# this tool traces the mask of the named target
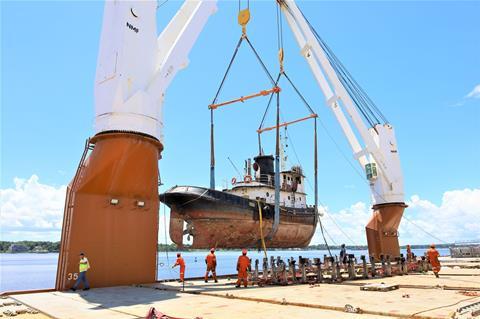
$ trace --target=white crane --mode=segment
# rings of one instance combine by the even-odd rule
[[[217,10],[216,1],[186,1],[157,38],[156,17],[157,1],[113,1],[107,0],[105,6],[95,84],[95,133],[114,131],[129,131],[142,133],[154,137],[163,143],[163,106],[164,94],[177,72],[188,65],[188,55],[209,17]]]
[[[370,183],[374,205],[388,203],[404,203],[403,180],[393,126],[387,123],[381,124],[376,123],[374,127],[367,127],[361,117],[352,98],[340,80],[330,61],[308,22],[293,0],[280,1],[281,8],[286,18],[304,57],[308,63],[326,100],[327,105],[331,108],[345,135],[356,157],[363,169],[375,170],[368,175]],[[364,142],[364,146],[361,145],[345,115],[345,111]]]
[[[176,73],[188,64],[188,55],[208,19],[216,10],[216,0],[187,0],[157,39],[156,26],[156,0],[142,1],[106,1],[95,86],[95,99],[96,107],[95,132],[125,131],[141,133],[156,138],[163,144],[163,127],[162,114],[164,94]],[[371,254],[377,258],[381,255],[399,256],[397,231],[404,208],[403,180],[394,130],[392,124],[370,122],[368,127],[362,115],[362,102],[366,97],[355,97],[348,85],[335,60],[293,0],[277,0],[279,5],[310,68],[325,98],[327,105],[331,108],[347,139],[370,184],[373,202],[374,215],[367,228],[367,237]]]
[[[374,213],[366,228],[370,255],[378,259],[383,255],[395,257],[400,255],[397,230],[406,206],[404,202],[403,179],[394,128],[389,122],[382,123],[370,121],[370,128],[366,125],[360,114],[363,111],[364,117],[368,117],[368,105],[369,99],[354,82],[345,79],[348,75],[336,58],[319,36],[299,9],[294,0],[277,0],[300,48],[300,52],[306,60],[325,98],[327,105],[331,108],[345,135],[353,151],[355,157],[366,174],[371,190]],[[363,146],[352,129],[352,123],[363,142]],[[348,90],[347,85],[353,86]]]

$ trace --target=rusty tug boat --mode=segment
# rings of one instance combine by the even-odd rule
[[[234,177],[232,181],[233,187],[222,191],[194,186],[176,186],[170,189],[160,196],[160,200],[171,208],[170,219],[170,234],[172,241],[179,245],[183,245],[183,235],[193,236],[192,248],[227,247],[233,248],[250,247],[261,247],[261,236],[265,234],[265,242],[268,247],[304,247],[308,245],[315,231],[317,222],[315,206],[307,206],[304,185],[304,176],[300,166],[293,166],[290,170],[280,172],[281,179],[280,192],[280,218],[277,231],[273,234],[275,219],[275,186],[274,157],[270,155],[257,155],[252,166],[250,158],[246,163],[244,180],[238,183]],[[187,226],[184,231],[184,220]],[[253,166],[253,178],[251,172]]]
[[[175,186],[159,196],[160,201],[170,207],[170,239],[179,246],[183,247],[183,237],[192,238],[191,248],[243,248],[247,247],[264,248],[300,248],[308,246],[315,232],[318,220],[317,123],[317,115],[289,77],[283,67],[283,51],[279,52],[280,71],[276,79],[264,68],[266,74],[272,85],[270,89],[224,102],[218,102],[219,95],[242,43],[246,43],[262,67],[266,66],[248,39],[245,29],[249,14],[247,9],[247,16],[238,18],[242,28],[242,34],[223,78],[212,102],[208,107],[211,113],[210,145],[211,149],[210,188],[191,186]],[[254,98],[270,96],[257,132],[258,136],[258,156],[254,157],[253,166],[250,158],[246,161],[242,180],[238,182],[233,177],[231,189],[216,190],[215,180],[214,111],[222,107]],[[280,128],[312,119],[314,123],[313,155],[314,165],[314,205],[308,205],[304,185],[305,176],[300,165],[294,165],[288,170],[284,169],[285,162],[283,145],[281,139]],[[307,116],[280,124],[280,94],[282,90],[279,85],[282,78],[292,88],[308,112]],[[261,134],[269,131],[275,131],[275,155],[268,155],[263,152]],[[263,127],[272,104],[276,106],[276,122],[274,126]]]

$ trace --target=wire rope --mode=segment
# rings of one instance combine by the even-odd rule
[[[226,79],[229,73],[237,54],[240,46],[243,40],[243,37],[241,37],[238,42],[236,46],[233,54],[227,68],[225,73],[222,79],[219,87],[213,100],[211,104],[215,104],[222,89]]]
[[[162,2],[161,3],[157,0],[157,10],[159,9],[169,1],[170,0],[165,0]]]
[[[445,244],[447,244],[449,243],[439,238],[431,233],[427,231],[422,227],[418,225],[414,222],[404,215],[403,218],[404,218],[410,223],[422,231],[426,234],[430,236],[434,239],[439,241]]]
[[[251,43],[248,37],[245,36],[245,39],[254,53],[254,54],[261,65],[264,71],[270,80],[273,86],[274,84],[275,86],[275,81],[270,73],[267,68],[265,64],[254,47]]]
[[[322,49],[342,84],[345,88],[352,99],[354,104],[367,122],[373,127],[380,122],[379,119],[380,117],[385,123],[389,122],[376,105],[355,80],[329,47],[324,40],[320,37],[318,33],[300,9],[299,10]],[[294,20],[297,20],[288,4],[284,1],[280,0],[282,5],[283,5]]]
[[[325,234],[326,232],[332,241],[336,246],[336,244],[331,237],[327,232],[321,220],[320,216],[318,216],[318,220],[322,236],[323,239],[329,253],[330,257],[333,257],[327,240],[326,239]],[[292,145],[292,148],[296,157],[297,161],[300,166],[302,166],[301,162],[297,153],[292,139],[289,134],[287,130],[285,130],[285,134],[289,141],[290,145]],[[306,179],[309,184],[310,188],[313,188],[309,180],[307,179]],[[320,200],[319,201],[319,202],[322,207],[326,207],[326,206],[322,204]],[[315,208],[318,210],[318,207]]]

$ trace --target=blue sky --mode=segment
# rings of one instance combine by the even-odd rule
[[[299,1],[299,5],[323,38],[396,128],[407,198],[418,196],[439,208],[445,203],[445,192],[480,188],[480,93],[467,96],[480,82],[479,2],[392,1]],[[73,177],[86,138],[93,134],[93,84],[103,11],[103,1],[49,2],[1,1],[1,190],[15,189],[14,177],[27,180],[36,175],[42,185],[59,189]],[[179,184],[209,185],[209,112],[207,107],[214,95],[240,33],[236,20],[238,3],[221,1],[216,15],[212,16],[190,55],[190,65],[179,73],[168,90],[165,102],[165,149],[160,165],[163,182],[168,186]],[[286,24],[284,30],[287,72],[307,98],[340,148],[341,153],[321,128],[319,132],[319,197],[332,213],[352,210],[355,203],[364,202],[367,212],[370,199],[368,187],[341,154],[345,154],[356,167],[347,143],[299,51]],[[228,155],[239,166],[257,151],[256,132],[266,101],[260,99],[240,106],[227,108],[216,113],[217,185],[237,174],[227,160]],[[278,72],[275,11],[274,1],[251,1],[252,20],[248,26],[248,35],[273,74]],[[221,98],[231,98],[268,88],[269,83],[245,46],[242,50]],[[312,138],[311,123],[304,123],[289,129],[291,139],[287,153],[291,162],[297,162],[291,148],[293,144],[308,175],[312,172]],[[284,119],[293,119],[307,113],[287,87],[282,98]],[[169,1],[157,10],[159,31],[182,3],[178,1]],[[267,137],[266,151],[273,151],[273,145]],[[422,213],[412,210],[412,219]]]

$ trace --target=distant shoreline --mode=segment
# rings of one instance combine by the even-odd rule
[[[37,254],[48,253],[59,253],[60,242],[39,241],[17,241],[13,242],[9,241],[0,241],[0,253],[33,253]],[[317,245],[313,245],[303,248],[286,248],[282,249],[276,248],[268,249],[274,251],[280,250],[284,251],[327,250],[328,248],[333,249],[340,249],[340,245],[329,245],[328,247],[324,244]],[[173,251],[191,252],[200,251],[204,251],[207,249],[191,249],[187,246],[180,249],[174,244],[164,245],[166,244],[158,244],[158,252]],[[350,250],[364,250],[368,249],[368,245],[346,245],[346,248]],[[418,245],[411,245],[411,249],[425,249],[430,247],[430,244],[422,244]],[[455,244],[437,244],[436,248],[449,248]],[[239,249],[220,249],[223,251],[234,251]],[[405,249],[406,245],[399,247]]]

